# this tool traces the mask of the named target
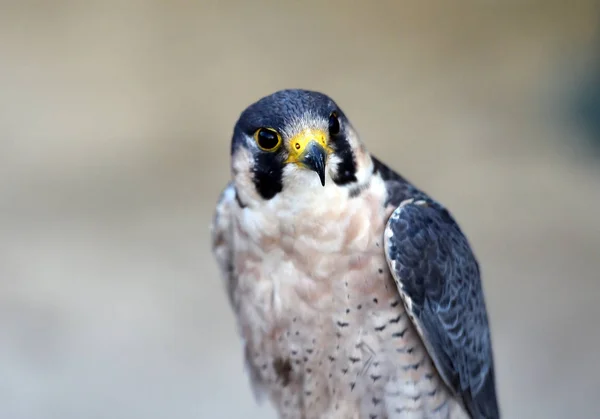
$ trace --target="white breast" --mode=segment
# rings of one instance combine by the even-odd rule
[[[247,361],[253,373],[255,387],[264,389],[279,410],[291,417],[335,417],[336,412],[361,410],[366,418],[374,414],[384,417],[391,405],[417,408],[426,401],[414,395],[432,393],[441,383],[408,317],[387,267],[382,242],[387,213],[383,206],[386,191],[380,177],[374,177],[371,185],[358,198],[350,198],[345,190],[330,184],[323,189],[318,197],[296,191],[301,201],[294,203],[286,193],[279,194],[261,208],[238,208],[233,213],[234,268],[238,278],[235,296],[239,309],[238,321],[247,346]],[[440,390],[427,401],[430,410],[448,400],[446,392]]]

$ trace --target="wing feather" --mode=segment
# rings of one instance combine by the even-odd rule
[[[462,402],[473,419],[496,419],[500,417],[496,393],[493,354],[490,330],[478,263],[466,238],[453,218],[445,208],[389,169],[381,170],[389,192],[388,204],[397,207],[387,222],[385,233],[385,247],[388,264],[404,302],[427,349],[438,371],[446,384]],[[380,161],[376,163],[385,167]]]
[[[235,190],[232,184],[228,184],[218,199],[211,226],[211,241],[213,254],[217,262],[221,276],[225,286],[230,303],[237,312],[237,305],[235,301],[234,295],[237,284],[237,278],[234,271],[233,260],[233,254],[232,215],[233,205],[235,205]]]
[[[233,211],[240,208],[235,189],[231,182],[223,191],[218,199],[211,227],[211,238],[212,250],[221,274],[225,287],[229,301],[239,322],[239,304],[236,297],[236,291],[238,284],[238,278],[234,268],[233,223]],[[253,364],[249,362],[249,358],[248,345],[244,344],[244,359],[246,368],[248,372],[252,389],[257,400],[261,400],[263,383],[261,381],[259,372]]]

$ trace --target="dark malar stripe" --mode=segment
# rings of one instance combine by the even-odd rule
[[[337,172],[333,178],[334,181],[337,185],[342,186],[357,181],[356,175],[357,167],[354,155],[349,143],[345,138],[339,138],[335,144],[335,153],[341,160],[337,168]]]
[[[261,153],[256,156],[254,167],[253,180],[257,191],[264,199],[269,200],[273,198],[277,194],[282,191],[283,187],[282,179],[283,173],[283,163],[277,155],[270,153]]]

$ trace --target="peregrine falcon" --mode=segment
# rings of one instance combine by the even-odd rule
[[[251,386],[257,396],[266,395],[282,419],[332,418],[343,419],[450,418],[499,419],[490,329],[478,263],[465,236],[447,209],[368,152],[343,110],[329,96],[312,90],[282,90],[260,99],[242,112],[234,128],[231,146],[231,181],[220,196],[211,228],[213,253],[217,261],[244,346],[244,357]]]

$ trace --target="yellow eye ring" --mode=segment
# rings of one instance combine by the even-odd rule
[[[274,152],[281,146],[282,142],[282,138],[280,134],[275,130],[271,128],[260,128],[255,131],[254,136],[256,143],[261,150],[265,151]]]

